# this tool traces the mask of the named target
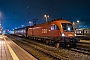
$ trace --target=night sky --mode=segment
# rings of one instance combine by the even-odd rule
[[[50,16],[48,20],[50,21],[50,20],[58,18],[63,17],[63,19],[66,19],[72,22],[78,20],[80,20],[80,22],[84,22],[86,26],[87,24],[89,27],[90,23],[90,0],[0,0],[0,11],[2,14],[1,13],[2,17],[1,15],[0,20],[2,20],[2,25],[4,29],[14,29],[16,27],[18,28],[22,26],[20,25],[24,25],[26,26],[30,25],[29,22],[29,21],[33,21],[33,19],[38,19],[37,22],[37,24],[44,23],[45,21],[44,15],[46,14]]]

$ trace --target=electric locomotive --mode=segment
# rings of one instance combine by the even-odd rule
[[[75,31],[71,22],[67,20],[57,19],[54,20],[50,22],[47,22],[42,24],[38,24],[33,26],[31,26],[26,29],[28,31],[24,32],[26,35],[26,37],[28,37],[32,39],[41,40],[46,42],[47,43],[51,43],[49,44],[53,43],[51,44],[57,44],[58,43],[63,46],[76,46],[76,42],[80,41],[76,39],[75,40],[76,33],[75,35]],[[20,30],[18,29],[14,31]],[[23,35],[23,32],[22,33]]]

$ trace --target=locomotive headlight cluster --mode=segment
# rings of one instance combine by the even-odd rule
[[[64,32],[63,34],[62,32],[62,36],[65,36]]]
[[[76,36],[76,33],[73,35]]]

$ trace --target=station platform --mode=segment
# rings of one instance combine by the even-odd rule
[[[31,55],[23,49],[20,47],[6,36],[4,35],[0,35],[0,60],[38,60],[36,58]]]

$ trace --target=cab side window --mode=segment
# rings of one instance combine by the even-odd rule
[[[57,25],[51,25],[51,30],[59,30],[59,29]]]

